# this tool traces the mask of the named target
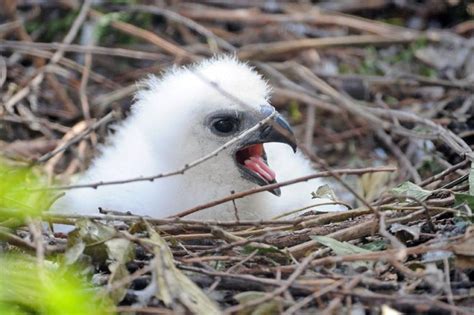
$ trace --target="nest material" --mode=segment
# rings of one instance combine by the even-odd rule
[[[351,5],[335,4],[330,8],[288,2],[243,4],[214,1],[193,2],[179,1],[166,8],[137,5],[118,7],[103,6],[91,8],[88,0],[80,8],[63,4],[33,6],[27,3],[2,13],[0,72],[1,102],[0,147],[4,156],[37,164],[51,178],[65,179],[85,169],[98,143],[104,141],[110,123],[126,115],[136,86],[134,82],[147,73],[158,73],[171,64],[191,62],[218,52],[233,53],[255,65],[274,86],[273,105],[286,113],[298,129],[301,142],[321,170],[396,164],[398,173],[368,173],[357,177],[336,176],[352,190],[335,194],[353,204],[354,210],[342,213],[306,213],[296,219],[273,221],[198,222],[183,218],[155,220],[109,211],[106,220],[91,217],[44,215],[42,219],[79,226],[66,240],[63,235],[41,234],[38,225],[30,221],[26,230],[7,220],[0,223],[2,240],[0,252],[35,251],[38,258],[49,260],[58,252],[67,264],[87,266],[94,282],[115,302],[117,311],[143,313],[193,312],[202,314],[239,312],[243,314],[281,313],[308,313],[337,314],[358,312],[389,313],[389,309],[418,314],[468,314],[474,307],[472,292],[474,272],[472,212],[474,205],[472,155],[474,121],[472,24],[464,20],[468,5],[442,2],[444,7],[461,10],[440,20],[446,32],[432,32],[428,25],[438,17],[437,9],[424,2],[423,15],[411,7],[397,7],[392,14],[404,23],[403,27],[361,17],[385,19],[390,5],[381,0],[371,8],[355,2]],[[426,32],[408,28],[415,18],[427,25]],[[38,21],[62,20],[64,24],[38,26]],[[91,23],[95,23],[98,39],[87,35]]]

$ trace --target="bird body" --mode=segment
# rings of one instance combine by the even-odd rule
[[[139,92],[129,117],[117,126],[117,131],[101,149],[100,153],[78,183],[119,180],[153,175],[178,170],[213,151],[270,115],[273,109],[269,102],[270,89],[265,81],[253,69],[231,57],[209,59],[190,68],[175,68],[161,78],[151,77],[146,82],[146,87]],[[55,210],[84,214],[98,214],[98,207],[159,218],[171,216],[183,210],[227,196],[231,194],[278,181],[283,181],[315,173],[310,162],[298,151],[295,155],[292,149],[293,143],[286,135],[269,127],[262,127],[252,134],[238,141],[208,160],[177,175],[151,181],[142,181],[123,184],[70,190],[55,206]],[[201,219],[236,220],[236,210],[240,219],[269,219],[285,212],[318,203],[327,203],[327,199],[311,199],[311,193],[324,183],[320,178],[282,188],[280,197],[277,189],[273,193],[265,191],[230,202],[196,212],[189,218]],[[289,127],[279,114],[272,120],[288,131]],[[322,206],[321,210],[332,211],[346,209],[339,205]]]

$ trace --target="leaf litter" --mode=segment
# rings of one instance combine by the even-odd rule
[[[0,260],[15,252],[30,258],[22,270],[27,280],[31,271],[44,265],[52,280],[56,266],[74,267],[74,273],[94,284],[109,311],[126,314],[156,313],[237,314],[311,313],[338,314],[471,314],[474,307],[474,231],[473,227],[474,189],[473,147],[474,143],[473,49],[472,7],[462,1],[443,1],[408,4],[379,1],[371,7],[361,2],[318,2],[317,6],[288,1],[262,2],[258,5],[215,1],[178,1],[166,7],[125,4],[119,7],[94,2],[81,28],[97,19],[95,36],[80,35],[72,45],[55,46],[69,32],[80,8],[72,4],[35,4],[6,1],[14,6],[0,18],[0,150],[5,159],[0,162]],[[367,204],[339,186],[315,188],[314,198],[325,197],[351,205],[354,209],[345,213],[322,213],[305,210],[301,216],[276,222],[196,222],[184,219],[158,220],[105,210],[108,219],[48,214],[45,210],[55,196],[29,192],[48,183],[65,182],[85,169],[113,126],[111,120],[126,116],[136,88],[135,82],[148,73],[158,73],[175,63],[185,63],[217,53],[234,53],[256,66],[274,86],[273,104],[291,119],[300,140],[330,168],[396,165],[397,173],[374,173],[340,178],[365,199]],[[42,305],[25,287],[15,288],[16,282],[0,285],[0,311]],[[48,231],[39,234],[35,227],[39,221],[74,225],[76,229],[67,235]],[[112,109],[118,114],[87,134],[88,116],[99,122]],[[30,78],[58,51],[64,55],[34,80]],[[85,91],[79,87],[86,71],[87,50],[93,54]],[[4,288],[17,295],[5,303]],[[52,156],[47,154],[65,145],[70,145]],[[158,47],[163,38],[172,45]],[[91,106],[84,108],[84,94]],[[321,160],[315,160],[316,168],[322,168]],[[98,313],[108,312],[103,308],[95,308]],[[21,28],[10,26],[19,21]],[[79,291],[88,292],[77,283]]]

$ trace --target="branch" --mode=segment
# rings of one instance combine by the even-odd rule
[[[323,177],[329,177],[333,174],[346,174],[357,175],[374,172],[392,172],[398,170],[394,167],[379,167],[375,168],[351,169],[343,169],[316,173],[309,175],[282,182],[264,186],[258,187],[241,192],[233,194],[229,196],[201,205],[180,212],[172,217],[183,217],[201,210],[215,206],[233,200],[242,198],[246,196],[273,189],[294,184],[300,182],[307,181],[311,179]]]
[[[115,112],[111,112],[105,116],[82,132],[74,137],[68,142],[52,151],[45,154],[36,160],[36,163],[42,163],[48,160],[59,153],[64,151],[68,148],[74,144],[79,142],[85,138],[89,134],[101,126],[106,124],[115,119],[117,115]]]
[[[111,181],[101,181],[93,183],[64,186],[58,186],[46,188],[45,190],[66,190],[82,188],[93,188],[95,189],[100,186],[116,185],[144,181],[153,181],[156,179],[168,177],[181,174],[181,175],[188,170],[218,155],[222,151],[226,149],[231,145],[247,136],[249,134],[257,130],[262,126],[267,123],[278,113],[275,110],[273,113],[260,121],[252,127],[246,130],[236,137],[233,138],[212,152],[192,162],[185,165],[181,168],[177,170],[165,173],[161,173],[153,176],[142,176],[128,179]],[[74,144],[70,142],[68,146]],[[73,143],[81,140],[79,139]]]

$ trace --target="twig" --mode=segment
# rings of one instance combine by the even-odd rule
[[[313,293],[302,299],[297,303],[296,303],[292,306],[283,312],[282,315],[288,315],[293,314],[303,307],[308,304],[313,300],[322,296],[334,290],[340,286],[346,281],[344,280],[340,280],[320,290],[314,291]]]
[[[459,169],[463,168],[465,166],[471,162],[467,159],[454,165],[435,175],[422,181],[420,184],[421,187],[424,187],[434,182],[443,178]]]
[[[371,108],[367,107],[366,109],[367,111],[380,117],[385,117],[390,118],[395,117],[402,121],[416,123],[420,123],[433,129],[437,134],[438,138],[442,139],[452,150],[462,157],[467,157],[472,160],[474,156],[470,147],[464,140],[460,138],[451,131],[432,121],[418,116],[412,113],[398,110],[389,109]],[[392,128],[392,132],[397,132],[397,128]]]
[[[160,60],[164,58],[162,54],[141,51],[122,48],[102,47],[93,45],[87,46],[59,43],[50,43],[32,42],[0,40],[0,50],[19,49],[35,49],[44,50],[61,49],[65,52],[75,52],[79,53],[122,57],[127,58],[137,59]]]
[[[400,165],[402,165],[408,172],[416,184],[418,184],[421,182],[421,178],[417,170],[411,163],[407,156],[403,154],[402,150],[395,144],[389,135],[383,129],[377,129],[376,132],[377,137],[383,141],[388,149],[396,156],[399,161]]]
[[[316,112],[316,108],[313,106],[311,106],[307,108],[305,128],[304,141],[304,146],[307,148],[311,148],[313,143],[314,129],[316,122],[315,118]]]
[[[358,117],[360,117],[366,120],[371,123],[372,128],[377,127],[387,127],[388,124],[376,116],[371,113],[348,97],[342,94],[336,90],[317,76],[309,69],[293,62],[291,65],[292,70],[304,80],[309,84],[323,93],[329,96],[347,111],[354,114]]]
[[[361,237],[367,236],[374,233],[377,229],[379,225],[378,221],[371,220],[371,222],[363,222],[337,231],[329,234],[327,236],[335,239],[341,241],[345,241],[357,239]],[[314,240],[310,240],[288,248],[289,252],[296,257],[300,257],[309,251],[313,250],[315,248],[319,247],[319,243]],[[425,210],[421,209],[403,217],[387,220],[387,224],[400,223],[404,223],[409,222],[415,218],[420,218],[424,216]]]
[[[286,181],[269,185],[258,187],[241,192],[233,194],[229,196],[201,205],[182,211],[171,217],[182,217],[204,209],[208,208],[233,200],[245,197],[246,196],[273,189],[285,186],[294,184],[300,182],[307,181],[311,179],[322,177],[329,177],[335,174],[345,174],[358,175],[366,173],[375,172],[391,172],[396,171],[396,168],[390,167],[383,167],[379,168],[350,169],[334,170],[330,172],[320,172]]]
[[[250,302],[245,303],[235,306],[227,308],[224,312],[224,314],[231,314],[245,309],[252,306],[258,305],[267,301],[281,294],[290,288],[290,287],[296,280],[306,269],[310,264],[313,259],[319,255],[319,251],[316,251],[311,254],[303,259],[303,260],[298,266],[295,270],[285,282],[277,289],[261,298],[249,301]]]
[[[183,24],[195,31],[206,37],[208,42],[212,40],[222,47],[230,51],[235,51],[236,48],[233,45],[216,35],[211,31],[195,21],[184,16],[176,12],[155,6],[145,5],[130,5],[126,7],[118,7],[130,11],[134,11],[145,12],[164,16],[170,19]]]
[[[40,68],[33,78],[29,81],[27,85],[15,94],[8,100],[6,101],[5,106],[7,108],[11,108],[29,94],[32,86],[37,85],[42,81],[46,67],[57,63],[61,60],[65,52],[61,47],[52,55],[52,56],[47,66]],[[80,27],[86,19],[92,0],[85,0],[78,15],[77,16],[68,32],[63,40],[63,44],[70,44],[76,36],[78,32]]]
[[[320,49],[324,48],[345,46],[368,45],[382,45],[400,43],[407,43],[426,38],[426,35],[408,34],[400,35],[396,34],[391,36],[367,35],[354,35],[335,37],[322,38],[300,39],[262,44],[252,44],[241,47],[238,54],[239,58],[246,59],[262,59],[271,56],[303,50],[312,48],[316,48]]]
[[[41,229],[41,224],[38,220],[34,220],[30,218],[27,218],[28,227],[30,232],[32,236],[36,254],[36,260],[39,267],[42,267],[44,264],[45,249],[44,246],[45,245],[44,240]]]
[[[11,233],[5,228],[1,226],[0,227],[0,238],[15,246],[16,246],[25,250],[31,251],[35,251],[36,249],[35,244],[31,243],[31,242],[26,240]]]
[[[156,34],[150,31],[146,30],[125,22],[119,21],[111,21],[111,26],[123,32],[142,39],[155,45],[166,52],[179,58],[186,58],[192,60],[196,60],[199,58],[182,48],[162,38]],[[91,10],[89,14],[96,19],[100,19],[105,15],[95,10]]]
[[[89,134],[98,128],[116,119],[117,114],[115,112],[111,112],[105,116],[82,132],[74,137],[69,141],[61,146],[52,151],[45,154],[36,160],[36,163],[42,163],[48,160],[57,154],[64,151],[76,143],[77,143],[83,139]]]
[[[379,213],[378,209],[374,207],[364,198],[342,179],[337,172],[330,169],[330,168],[325,161],[321,159],[316,155],[311,153],[307,148],[303,147],[304,152],[314,161],[318,163],[319,166],[329,173],[330,173],[333,178],[334,178],[358,200],[374,213],[377,217],[379,217]]]
[[[451,285],[450,272],[449,263],[448,259],[445,257],[443,258],[444,274],[446,284],[447,285],[443,287],[446,293],[448,302],[452,307],[455,307]],[[452,315],[456,315],[456,311],[453,309],[451,309],[451,313]]]
[[[228,227],[243,226],[275,225],[291,225],[300,223],[304,219],[288,220],[280,220],[276,221],[272,220],[251,220],[229,221],[205,220],[194,220],[178,218],[164,219],[146,218],[147,222],[156,225],[180,225],[178,224],[193,226],[224,226]],[[113,215],[109,214],[103,215],[86,215],[54,213],[43,213],[43,219],[54,222],[54,220],[75,219],[106,220],[119,221],[127,223],[142,221],[144,217],[132,215]]]
[[[276,115],[276,111],[260,121],[252,127],[246,130],[226,143],[210,153],[192,162],[185,165],[181,168],[177,170],[165,173],[161,173],[156,175],[150,176],[142,176],[128,179],[111,181],[101,181],[93,183],[84,184],[80,184],[65,186],[58,186],[46,188],[48,190],[65,190],[83,188],[93,188],[95,189],[100,186],[115,185],[123,184],[142,181],[153,181],[157,179],[178,175],[183,174],[188,170],[208,160],[213,157],[217,156],[220,152],[227,149],[231,145],[236,142],[241,140],[249,134],[257,130],[262,126],[268,122]]]
[[[392,35],[401,31],[409,31],[404,28],[394,26],[387,23],[377,22],[356,16],[321,10],[320,6],[308,11],[308,7],[304,6],[300,10],[290,12],[288,5],[284,5],[284,10],[288,14],[267,14],[255,9],[255,5],[259,2],[252,1],[252,8],[246,9],[231,10],[219,9],[213,7],[185,4],[180,12],[184,15],[197,20],[229,22],[236,22],[245,23],[253,25],[265,25],[271,23],[304,23],[320,25],[336,25],[351,28],[355,30],[382,35]]]
[[[335,313],[335,311],[336,307],[340,307],[341,305],[341,297],[337,297],[331,301],[329,305],[325,308],[321,314],[322,315],[330,315]],[[342,288],[345,290],[351,290],[361,281],[361,277],[360,275],[355,277],[348,283]]]
[[[87,94],[87,87],[89,80],[92,62],[92,53],[86,53],[84,57],[84,69],[82,73],[79,90],[79,94],[80,98],[82,112],[83,116],[86,121],[90,121],[91,117],[89,101]],[[96,139],[95,134],[92,134],[94,140]],[[86,46],[90,46],[89,42]],[[97,141],[92,141],[95,142]]]

